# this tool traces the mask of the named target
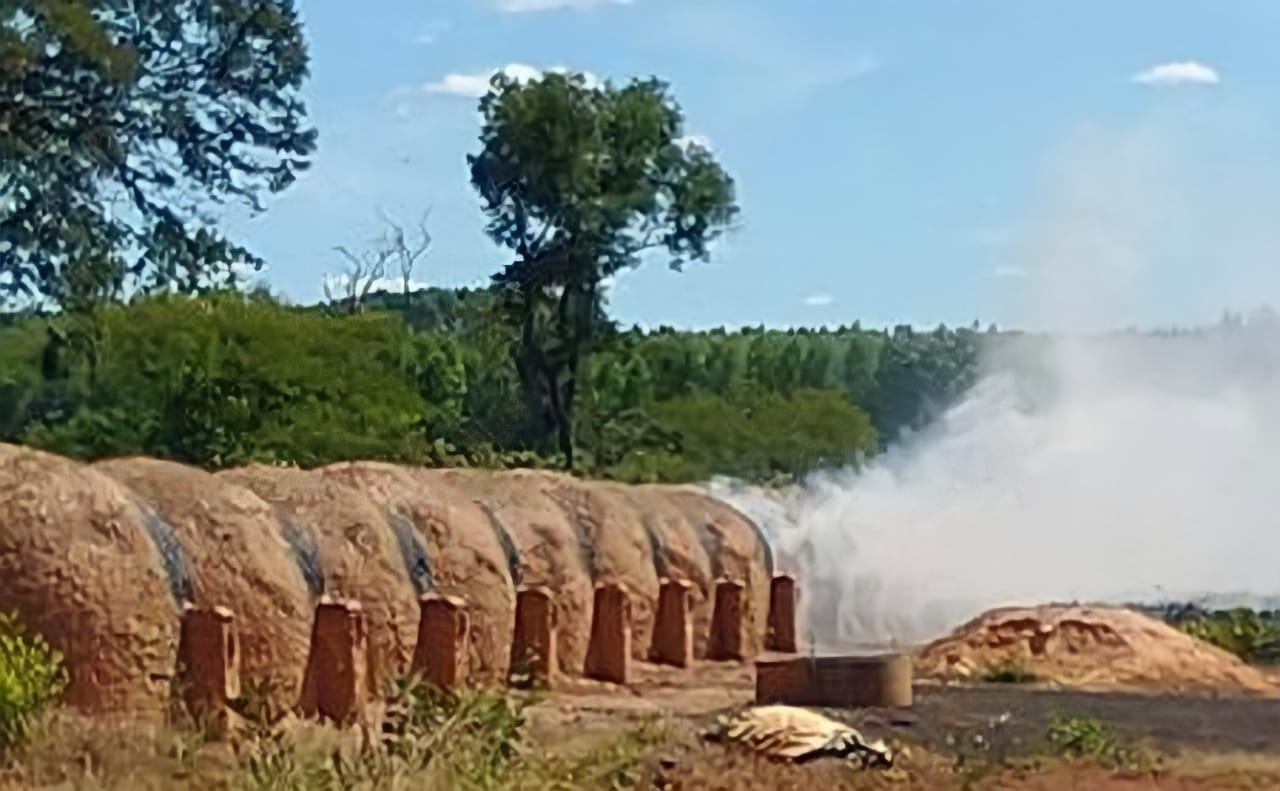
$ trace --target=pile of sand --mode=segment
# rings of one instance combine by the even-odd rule
[[[1164,623],[1135,611],[1116,607],[1051,605],[1031,608],[1005,608],[993,610],[961,626],[955,632],[920,649],[914,659],[915,676],[945,681],[986,680],[1004,670],[1032,674],[1037,681],[1067,686],[1094,689],[1123,688],[1182,693],[1207,692],[1240,692],[1280,697],[1280,681],[1227,652],[1196,639]]]

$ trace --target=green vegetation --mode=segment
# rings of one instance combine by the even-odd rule
[[[0,616],[0,754],[21,745],[26,741],[37,718],[58,700],[66,685],[66,676],[60,655],[53,651],[41,637],[27,633],[14,616]]]
[[[1150,772],[1158,766],[1159,756],[1115,732],[1109,725],[1088,717],[1056,715],[1051,718],[1043,733],[1028,740],[1021,737],[1011,714],[1006,713],[980,726],[947,735],[947,745],[953,753],[952,768],[962,789],[982,788],[993,777],[1032,775],[1062,760],[1075,764],[1096,766],[1109,771],[1127,774]]]
[[[0,195],[0,307],[18,300],[76,309],[119,297],[125,289],[199,291],[230,280],[232,262],[256,262],[251,253],[223,239],[207,218],[210,207],[233,199],[260,208],[262,196],[285,189],[307,165],[317,141],[297,92],[308,73],[308,56],[293,0],[0,0]]]
[[[574,468],[574,415],[582,377],[603,317],[606,278],[640,265],[646,254],[664,253],[675,270],[687,261],[709,259],[708,246],[737,214],[733,182],[703,146],[680,144],[684,118],[664,84],[655,79],[635,80],[623,87],[589,85],[584,76],[551,74],[527,85],[499,73],[489,94],[480,100],[482,152],[469,158],[472,184],[484,200],[490,237],[514,252],[516,258],[493,278],[500,290],[502,315],[520,334],[511,351],[521,381],[569,469]]]
[[[656,78],[600,83],[579,74],[552,74],[521,82],[499,75],[479,104],[478,148],[467,159],[492,240],[512,256],[484,288],[408,290],[413,264],[432,244],[425,217],[409,235],[392,221],[379,249],[342,253],[356,270],[344,292],[314,306],[287,306],[262,289],[238,292],[237,264],[260,263],[214,228],[210,208],[232,200],[257,208],[266,195],[288,188],[317,146],[298,93],[308,76],[308,55],[296,4],[288,0],[82,2],[78,0],[0,0],[0,147],[0,309],[0,438],[84,459],[145,453],[214,469],[253,461],[315,466],[355,458],[435,465],[544,466],[630,481],[690,481],[725,474],[756,481],[786,480],[824,466],[857,464],[905,430],[920,427],[976,379],[977,330],[873,332],[854,327],[815,331],[626,331],[608,317],[608,283],[619,273],[659,260],[674,269],[710,258],[716,239],[739,218],[734,181],[708,149],[689,141],[681,109],[665,83]],[[399,267],[403,293],[369,292],[391,263]]]
[[[1087,762],[1112,770],[1128,772],[1141,772],[1150,770],[1152,758],[1146,751],[1122,739],[1107,725],[1091,718],[1071,717],[1056,717],[1046,732],[1046,740],[1052,753],[1060,757]]]
[[[1244,608],[1225,610],[1204,610],[1194,606],[1171,608],[1165,615],[1166,620],[1188,634],[1225,650],[1250,663],[1259,664],[1280,664],[1280,611],[1260,611]]]
[[[0,764],[0,788],[89,787],[107,789],[227,788],[252,791],[427,788],[466,791],[604,791],[645,787],[650,754],[670,736],[657,720],[635,721],[566,749],[548,750],[541,740],[545,737],[564,740],[563,726],[555,726],[547,733],[533,731],[527,720],[536,699],[511,697],[497,691],[470,691],[448,695],[421,686],[405,685],[388,702],[388,715],[382,724],[343,730],[290,718],[245,721],[234,752],[226,743],[206,740],[199,729],[158,728],[125,722],[92,720],[65,711],[14,753],[13,761]]]
[[[1009,684],[1024,684],[1037,682],[1037,678],[1032,669],[1031,663],[1027,657],[1021,657],[1009,656],[992,667],[982,676],[982,680],[988,683]]]
[[[144,454],[215,468],[255,461],[320,465],[354,457],[436,465],[560,466],[557,435],[534,417],[516,366],[505,352],[513,342],[511,328],[490,318],[498,300],[488,292],[425,292],[415,295],[414,312],[397,311],[389,294],[358,315],[284,305],[264,295],[221,292],[201,297],[162,296],[98,308],[92,315],[33,317],[0,328],[0,441],[26,444],[78,458]],[[969,330],[887,334],[851,328],[832,331],[645,332],[613,330],[591,357],[576,421],[577,468],[582,473],[633,481],[689,481],[726,473],[759,482],[798,475],[821,466],[856,463],[902,428],[920,426],[972,376],[980,335]],[[909,357],[926,362],[905,377],[900,360]]]

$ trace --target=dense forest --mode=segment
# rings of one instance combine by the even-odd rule
[[[0,329],[0,441],[24,443],[81,458],[134,454],[155,455],[213,468],[253,461],[317,465],[354,458],[475,466],[562,466],[564,462],[537,402],[523,386],[511,353],[518,331],[500,318],[496,290],[431,290],[408,295],[375,292],[356,314],[332,304],[291,307],[261,292],[220,292],[197,297],[159,296],[101,308],[89,316],[27,317]],[[646,332],[607,325],[592,356],[576,417],[579,472],[634,481],[685,481],[723,474],[759,481],[785,479],[822,465],[856,464],[904,428],[920,426],[975,379],[981,333],[972,330],[872,331],[849,327],[833,330],[680,332],[667,328]]]

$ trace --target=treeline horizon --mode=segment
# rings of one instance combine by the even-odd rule
[[[371,292],[356,306],[337,300],[292,305],[261,288],[193,296],[161,295],[101,307],[89,315],[5,315],[0,334],[0,439],[83,459],[145,454],[213,469],[255,462],[317,466],[356,458],[439,466],[558,468],[564,466],[536,399],[530,398],[511,356],[519,329],[503,320],[500,290],[427,288],[412,292]],[[859,466],[907,431],[920,430],[964,395],[980,376],[983,353],[1030,336],[993,327],[863,329],[856,321],[837,329],[637,329],[602,321],[590,357],[575,426],[580,474],[632,482],[695,482],[722,475],[758,483],[787,483],[821,468]],[[1228,331],[1240,325],[1225,323],[1180,334]]]
[[[434,465],[561,468],[563,461],[516,369],[510,352],[519,329],[502,320],[500,293],[493,289],[425,289],[409,295],[373,292],[357,311],[339,301],[291,306],[260,289],[195,296],[159,295],[100,307],[90,315],[8,315],[0,334],[0,441],[23,444],[82,459],[148,454],[213,469],[254,462],[316,466],[354,458]],[[604,322],[599,328],[584,381],[577,440],[583,474],[634,482],[689,482],[725,475],[756,482],[787,481],[818,468],[859,464],[904,428],[920,427],[971,384],[976,371],[976,333],[971,330],[884,333],[852,327],[842,330],[635,331]]]

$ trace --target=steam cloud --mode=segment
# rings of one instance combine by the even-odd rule
[[[861,471],[829,471],[779,495],[720,481],[712,492],[757,520],[771,537],[782,563],[800,576],[811,634],[820,642],[914,642],[937,636],[991,606],[1073,600],[1187,599],[1206,594],[1275,595],[1280,589],[1280,325],[1265,309],[1243,323],[1166,336],[1113,333],[1030,335],[995,343],[984,355],[985,374],[974,390],[926,431],[900,442]],[[1031,324],[1079,331],[1124,326],[1180,276],[1202,304],[1252,281],[1254,305],[1275,281],[1256,277],[1258,260],[1274,254],[1270,229],[1245,223],[1213,223],[1213,217],[1261,216],[1260,190],[1239,190],[1229,174],[1213,182],[1181,165],[1202,150],[1161,122],[1122,134],[1084,133],[1055,158],[1039,209],[1023,223],[1025,244],[1009,263],[1029,272],[1018,298]],[[1188,255],[1213,252],[1202,263],[1187,266]],[[1280,202],[1269,201],[1264,212],[1274,218]],[[1229,193],[1250,199],[1223,203]]]

